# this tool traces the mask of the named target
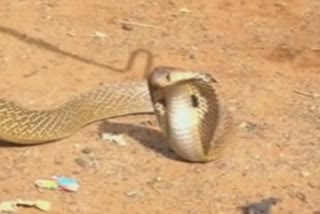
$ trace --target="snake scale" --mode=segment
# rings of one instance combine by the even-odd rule
[[[92,122],[103,119],[127,115],[149,113],[155,113],[161,128],[165,135],[171,148],[183,159],[194,162],[205,162],[215,159],[223,146],[232,120],[227,110],[220,105],[214,89],[215,80],[208,74],[167,67],[155,67],[146,81],[132,81],[109,84],[71,99],[59,107],[48,110],[35,110],[29,109],[7,100],[0,99],[0,139],[16,144],[29,145],[55,141],[72,135],[82,127]]]

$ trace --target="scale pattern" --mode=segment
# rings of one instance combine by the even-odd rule
[[[153,112],[153,108],[147,84],[148,83],[141,81],[135,82],[126,82],[107,85],[90,92],[81,95],[72,99],[56,109],[44,110],[31,110],[12,102],[0,98],[0,139],[14,143],[31,144],[46,142],[60,139],[71,135],[84,126],[94,121],[118,116],[142,113],[149,113]]]

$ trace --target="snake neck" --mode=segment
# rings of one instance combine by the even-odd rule
[[[178,85],[173,87],[169,87],[166,90],[166,101],[167,105],[168,113],[167,119],[169,124],[168,134],[169,140],[171,146],[176,152],[180,157],[190,160],[199,160],[204,154],[203,149],[200,143],[194,143],[198,140],[196,135],[194,135],[195,129],[198,125],[198,121],[196,117],[197,116],[195,107],[193,105],[192,94],[188,85]]]
[[[77,114],[77,120],[81,121],[92,122],[101,119],[117,117],[127,115],[145,113],[149,113],[153,112],[153,104],[152,106],[150,95],[147,84],[144,82],[139,81],[135,82],[127,82],[116,84],[109,85],[101,87],[94,91],[86,93],[69,101],[62,106],[59,111],[63,110],[64,113],[73,114]]]

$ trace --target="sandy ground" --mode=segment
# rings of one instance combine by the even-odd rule
[[[0,88],[1,98],[9,99],[34,108],[51,108],[60,105],[71,97],[95,88],[100,84],[131,79],[142,79],[148,55],[142,53],[137,56],[129,73],[121,73],[116,70],[125,67],[132,52],[137,49],[146,49],[154,55],[153,66],[166,65],[210,72],[219,82],[217,86],[220,99],[226,102],[234,117],[236,133],[224,156],[219,161],[206,164],[192,164],[181,161],[167,147],[161,134],[156,130],[144,125],[155,120],[152,115],[130,117],[112,121],[113,125],[98,122],[84,128],[73,136],[57,142],[40,146],[18,147],[2,143],[0,149],[0,201],[19,198],[48,200],[53,204],[50,213],[191,213],[242,213],[238,207],[270,197],[277,197],[280,201],[272,209],[272,213],[311,214],[320,211],[320,16],[320,0],[265,1],[219,0],[215,1],[167,0],[139,1],[117,0],[95,0],[89,1],[67,0],[0,0]],[[52,175],[63,175],[77,178],[81,185],[80,190],[75,193],[48,190],[38,191],[33,184],[34,180]],[[122,132],[128,144],[122,146],[101,140],[101,132]],[[42,213],[32,208],[21,208],[19,213]],[[122,25],[123,21],[135,22],[140,25]]]

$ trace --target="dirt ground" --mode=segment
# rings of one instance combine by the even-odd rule
[[[16,199],[43,199],[51,202],[52,210],[48,213],[180,213],[186,214],[205,213],[242,213],[239,207],[274,196],[280,200],[272,209],[272,213],[310,214],[320,212],[320,25],[320,0],[262,1],[223,0],[211,1],[171,0],[135,1],[93,0],[89,1],[67,0],[0,0],[0,98],[8,99],[33,108],[52,108],[60,105],[71,97],[95,88],[101,84],[132,79],[142,79],[148,57],[143,52],[136,57],[130,72],[120,74],[119,69],[124,69],[133,50],[146,49],[154,55],[153,66],[166,65],[210,72],[218,81],[219,96],[228,106],[234,118],[236,132],[223,157],[218,161],[205,164],[193,164],[182,161],[167,148],[160,132],[146,124],[156,121],[152,115],[133,116],[114,120],[109,125],[102,121],[87,126],[74,135],[58,142],[37,146],[19,147],[1,143],[0,152],[0,201]],[[53,175],[62,175],[77,178],[81,186],[77,193],[69,193],[61,191],[39,190],[32,183],[37,179]],[[125,137],[127,145],[120,145],[101,140],[102,132],[121,132]],[[20,208],[19,213],[42,213],[32,208]]]

